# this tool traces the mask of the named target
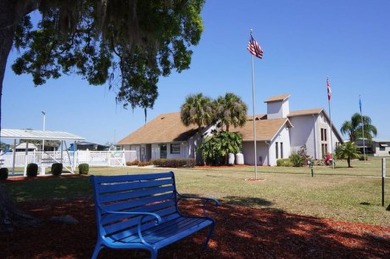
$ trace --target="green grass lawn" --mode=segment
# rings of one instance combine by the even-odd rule
[[[177,169],[114,167],[90,167],[90,174],[107,175],[145,173],[166,171],[171,170],[175,172],[179,193],[215,197],[226,203],[262,208],[273,208],[296,214],[328,218],[345,221],[360,222],[386,226],[390,226],[390,211],[386,210],[390,203],[390,176],[385,180],[385,207],[381,205],[382,199],[381,158],[370,157],[368,161],[352,161],[353,168],[348,168],[346,161],[337,161],[337,165],[334,169],[329,167],[319,166],[314,166],[314,177],[311,176],[310,168],[306,167],[297,168],[273,167],[258,167],[258,181],[247,181],[251,178],[255,178],[254,166],[241,166],[185,169]],[[69,198],[92,195],[87,177],[64,177],[57,178],[38,178],[27,181],[13,182],[7,185],[13,196],[19,201],[39,200],[59,198]],[[387,161],[387,175],[390,175],[390,161]]]

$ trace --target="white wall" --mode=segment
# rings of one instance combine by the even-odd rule
[[[176,142],[178,143],[174,143],[175,144],[179,144],[180,146],[180,153],[178,154],[172,154],[171,151],[171,144],[173,144],[173,143],[168,143],[167,146],[167,158],[169,159],[173,159],[188,158],[189,153],[188,150],[188,146],[186,142],[181,142],[183,143]]]
[[[280,159],[285,159],[289,157],[291,151],[290,144],[290,132],[289,134],[290,129],[286,127],[284,127],[277,135],[272,142],[269,148],[269,159],[267,164],[271,166],[273,166],[277,165],[277,160]],[[280,144],[283,143],[282,145]]]
[[[316,125],[317,125],[317,116],[309,115],[305,116],[296,116],[289,118],[293,126],[290,131],[291,147],[291,151],[298,151],[302,146],[306,145],[308,155],[314,158],[318,158],[318,152],[319,148],[316,139],[318,138],[319,130]]]
[[[157,144],[151,144],[151,159],[159,159],[160,157],[160,146]]]
[[[255,163],[254,150],[254,142],[252,141],[245,141],[247,142],[243,142],[242,151],[242,153],[244,157],[244,163],[248,165],[254,165]],[[256,144],[257,156],[257,164],[260,165],[268,165],[268,145],[264,142],[259,142],[259,140]]]
[[[373,155],[378,156],[390,156],[390,142],[380,141],[382,142],[375,142],[373,143],[373,147],[375,154]],[[383,145],[382,147],[380,146]],[[386,145],[388,146],[383,146]]]
[[[287,99],[282,102],[283,101],[272,102],[268,102],[267,105],[267,113],[268,119],[281,118],[287,118],[287,116],[289,113],[289,100]]]
[[[256,145],[257,155],[257,164],[267,166],[275,166],[277,163],[277,159],[285,158],[289,157],[291,151],[290,146],[290,132],[289,134],[290,128],[284,127],[280,131],[275,138],[272,143],[265,141],[257,141]],[[245,164],[253,165],[255,164],[254,149],[254,145],[253,141],[243,142],[243,152]],[[276,141],[278,146],[278,158],[276,158]],[[281,143],[281,142],[283,147],[281,150]]]

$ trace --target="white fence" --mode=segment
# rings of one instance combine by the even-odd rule
[[[62,163],[66,167],[71,167],[75,168],[82,163],[86,163],[92,166],[125,166],[127,161],[133,161],[137,159],[136,151],[131,150],[109,151],[90,151],[61,151],[47,152],[43,153],[39,151],[31,151],[26,154],[26,152],[8,152],[1,155],[0,160],[2,167],[12,168],[13,167],[24,167],[30,163],[35,163],[39,165],[57,162]]]

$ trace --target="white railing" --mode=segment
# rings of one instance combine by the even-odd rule
[[[31,151],[26,154],[25,152],[8,152],[1,155],[0,160],[2,163],[2,167],[12,168],[13,166],[18,167],[24,167],[30,163],[35,163],[39,165],[57,162],[62,163],[64,166],[76,168],[80,163],[86,163],[92,166],[125,166],[127,161],[133,161],[137,159],[136,151],[132,150],[110,151],[82,151],[64,151],[63,152],[59,151],[47,152],[43,153],[39,151]]]

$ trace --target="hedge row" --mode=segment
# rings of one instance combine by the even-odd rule
[[[194,167],[195,165],[195,159],[189,158],[191,159],[156,159],[146,162],[141,162],[137,160],[129,162],[126,163],[127,166],[134,166],[132,165],[141,166],[154,165],[158,167],[169,167],[173,168],[188,167]]]
[[[153,165],[160,167],[169,167],[176,168],[185,167],[189,167],[191,168],[195,166],[195,159],[190,158],[188,159],[158,159],[152,160]]]

